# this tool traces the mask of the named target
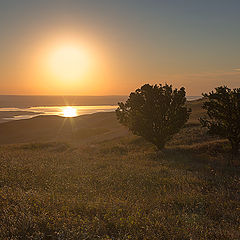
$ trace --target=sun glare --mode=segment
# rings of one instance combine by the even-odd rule
[[[62,110],[62,115],[65,117],[76,117],[77,115],[77,109],[73,107],[67,106],[69,107],[64,107]]]
[[[51,73],[58,79],[70,81],[73,80],[79,80],[81,77],[86,71],[86,70],[88,63],[88,57],[85,51],[78,46],[70,45],[64,45],[66,46],[57,47],[54,51],[53,49],[51,55],[50,53],[49,64]]]

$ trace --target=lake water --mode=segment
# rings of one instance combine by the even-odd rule
[[[73,117],[88,114],[100,112],[108,112],[115,111],[117,107],[118,106],[110,106],[106,105],[107,106],[53,106],[40,107],[18,108],[0,108],[0,112],[2,116],[2,120],[6,121],[13,120],[27,119],[41,115],[55,115],[65,117]]]
[[[65,117],[73,117],[82,115],[86,114],[90,114],[100,112],[111,112],[116,110],[117,106],[118,105],[103,105],[97,106],[98,105],[94,106],[47,106],[41,107],[43,106],[33,107],[0,107],[0,122],[4,122],[14,120],[27,119],[41,115],[55,115]],[[190,96],[186,98],[190,101],[195,100],[200,98],[202,97],[196,96]],[[18,103],[19,105],[19,100]]]

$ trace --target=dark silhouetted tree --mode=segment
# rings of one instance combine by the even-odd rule
[[[145,84],[139,89],[131,93],[126,103],[118,103],[119,106],[116,111],[117,117],[121,124],[127,126],[132,133],[136,135],[141,136],[148,141],[156,145],[159,150],[164,148],[167,141],[171,139],[174,134],[178,133],[187,121],[191,110],[186,107],[185,102],[186,104],[185,90],[183,87],[179,90],[175,89],[173,90],[171,85],[153,85]]]
[[[203,127],[207,127],[210,134],[220,136],[226,138],[230,141],[232,148],[232,155],[237,155],[238,154],[240,139],[240,88],[234,89],[232,90],[225,86],[215,88],[215,91],[213,91],[208,94],[202,94],[207,99],[204,103],[202,107],[207,111],[207,118],[200,118],[200,121]]]

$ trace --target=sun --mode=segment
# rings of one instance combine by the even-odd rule
[[[77,115],[77,109],[73,107],[67,106],[68,107],[64,107],[62,110],[62,115],[65,117],[76,117]]]
[[[80,47],[81,46],[74,45],[68,44],[70,45],[65,45],[59,46],[52,50],[49,57],[49,66],[51,74],[53,74],[57,79],[62,80],[70,81],[73,80],[79,80],[81,77],[86,71],[88,64],[88,57],[85,50]]]

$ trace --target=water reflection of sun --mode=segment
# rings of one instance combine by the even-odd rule
[[[64,107],[62,110],[62,115],[65,117],[76,117],[77,115],[77,109],[73,107],[67,106],[68,107]]]

